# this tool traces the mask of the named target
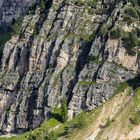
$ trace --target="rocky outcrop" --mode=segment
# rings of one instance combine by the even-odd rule
[[[27,12],[30,6],[35,2],[38,2],[34,0],[1,0],[0,3],[0,26],[5,26],[6,23],[7,25],[11,23],[14,19],[16,19],[21,16],[24,16]]]
[[[126,4],[121,1],[99,1],[96,3],[90,4],[85,2],[78,3],[70,1],[60,0],[47,0],[43,11],[41,7],[37,6],[34,14],[30,13],[24,17],[20,35],[14,36],[5,44],[1,61],[0,82],[0,127],[1,133],[19,133],[38,127],[43,120],[50,117],[50,111],[54,108],[60,105],[62,97],[66,95],[68,102],[69,116],[73,117],[82,110],[89,111],[99,106],[111,97],[115,92],[120,83],[133,78],[137,75],[139,66],[137,53],[133,56],[127,53],[121,44],[121,38],[111,39],[109,35],[114,26],[120,22],[120,16]]]
[[[134,55],[129,55],[124,47],[118,45],[121,43],[117,40],[111,40],[109,39],[107,43],[107,44],[106,48],[109,53],[108,57],[108,61],[113,62],[113,61],[129,70],[137,73],[138,69],[138,60],[137,62],[138,57],[137,54],[133,56]]]

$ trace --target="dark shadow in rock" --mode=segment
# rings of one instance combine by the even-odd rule
[[[51,113],[51,118],[53,118],[59,121],[60,122],[62,122],[62,119],[60,114],[58,113]]]
[[[139,87],[140,87],[140,75],[138,75],[132,79],[128,80],[127,82],[129,86],[133,88],[133,90],[134,90]]]

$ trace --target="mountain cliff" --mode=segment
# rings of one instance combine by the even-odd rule
[[[6,24],[10,24],[12,21],[20,16],[24,16],[28,11],[28,8],[34,4],[35,3],[37,3],[37,1],[33,0],[1,0],[0,3],[0,26],[5,26]]]
[[[126,82],[134,89],[139,86],[140,60],[140,9],[140,2],[137,0],[75,0],[42,0],[29,6],[32,1],[13,0],[9,1],[0,1],[0,24],[5,23],[10,25],[14,18],[17,19],[17,17],[24,16],[22,23],[18,29],[18,33],[12,33],[11,37],[4,44],[1,48],[0,67],[0,128],[1,134],[14,133],[21,133],[38,127],[45,119],[49,119],[53,109],[59,107],[63,98],[66,96],[68,108],[68,115],[71,120],[74,117],[79,113],[83,111],[89,111],[93,110],[107,101],[115,94],[120,84]],[[17,25],[13,27],[17,29]]]

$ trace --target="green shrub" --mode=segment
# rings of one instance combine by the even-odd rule
[[[134,116],[129,118],[130,122],[135,125],[139,125],[140,123],[140,116],[137,112],[135,115],[134,113]]]
[[[68,113],[67,104],[67,100],[65,96],[62,100],[61,107],[61,115],[62,121],[63,123],[67,121],[68,117]]]
[[[124,12],[126,15],[134,18],[138,18],[138,16],[137,11],[133,8],[127,7]]]
[[[120,83],[116,91],[116,95],[118,93],[124,92],[125,89],[129,86],[127,82],[123,82],[121,83]]]
[[[78,84],[80,85],[84,85],[82,86],[86,85],[84,86],[93,85],[96,83],[93,81],[79,81]]]
[[[71,2],[73,2],[77,5],[81,6],[82,5],[86,5],[92,7],[97,3],[97,0],[74,0]]]
[[[130,55],[135,55],[134,49],[132,48],[134,48],[139,44],[139,40],[138,39],[135,31],[131,31],[133,32],[127,33],[127,36],[122,37],[123,46],[127,51]]]
[[[135,125],[139,125],[140,123],[140,87],[136,89],[135,92],[134,96],[133,97],[132,103],[133,105],[131,110],[133,114],[132,115],[129,119],[131,123]]]
[[[123,20],[126,22],[127,22],[128,25],[131,25],[133,22],[134,21],[133,18],[132,18],[128,16],[124,16]]]
[[[7,32],[3,33],[0,32],[0,46],[5,44],[11,37],[12,36],[11,32],[9,32],[5,33]]]
[[[130,33],[128,38],[124,38],[123,40],[124,46],[125,48],[130,49],[134,48],[136,45],[136,36],[134,34]]]
[[[27,137],[27,140],[36,140],[36,137],[31,134],[30,133]]]
[[[108,29],[106,25],[104,25],[100,28],[99,35],[103,35],[102,36],[107,34],[108,33]]]
[[[23,19],[23,18],[24,17],[20,17],[15,20],[16,19],[14,19],[11,26],[9,26],[7,31],[4,31],[6,30],[2,27],[0,27],[0,45],[4,45],[7,41],[11,39],[12,35],[16,35],[20,33],[22,25],[21,27]]]
[[[90,63],[99,64],[102,62],[102,60],[101,62],[99,56],[94,56],[90,55],[88,59]]]
[[[62,121],[61,116],[61,108],[54,108],[51,114],[51,118],[56,120],[60,122]]]
[[[23,17],[20,17],[15,20],[13,20],[13,22],[11,26],[12,34],[15,35],[19,34],[21,30],[23,19]]]
[[[104,128],[105,126],[105,128],[110,126],[111,122],[110,118],[107,118],[106,121]]]
[[[46,136],[45,135],[44,140],[57,140],[57,136],[55,132],[53,131],[51,131],[45,134]]]
[[[113,39],[118,39],[121,35],[119,28],[118,28],[111,30],[110,34],[110,38]]]
[[[36,5],[34,2],[29,8],[29,12],[30,14],[34,14],[35,13]]]
[[[79,114],[76,119],[77,121],[77,125],[76,126],[80,128],[82,128],[86,127],[89,123],[89,121],[87,115],[83,112]]]

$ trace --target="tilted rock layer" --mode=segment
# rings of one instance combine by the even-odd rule
[[[1,133],[19,133],[38,127],[42,121],[49,117],[49,115],[52,109],[59,106],[63,97],[66,96],[68,100],[69,117],[72,118],[79,112],[84,110],[89,111],[97,107],[114,95],[118,85],[122,82],[132,79],[137,75],[140,67],[139,62],[140,62],[137,48],[135,48],[135,52],[132,56],[123,46],[123,42],[121,37],[113,38],[109,35],[111,30],[118,26],[123,30],[123,18],[124,10],[131,2],[115,0],[105,0],[92,3],[81,2],[81,3],[63,0],[46,0],[45,9],[40,5],[37,6],[34,13],[30,13],[24,17],[21,30],[19,35],[14,36],[6,43],[4,47],[0,65],[0,127]],[[139,24],[137,20],[135,25]],[[130,25],[131,28],[136,28]]]
[[[30,5],[31,7],[32,3],[36,0],[1,0],[0,3],[0,25],[3,25],[11,23],[14,20],[12,19],[16,19],[20,16],[24,16],[27,12]]]

